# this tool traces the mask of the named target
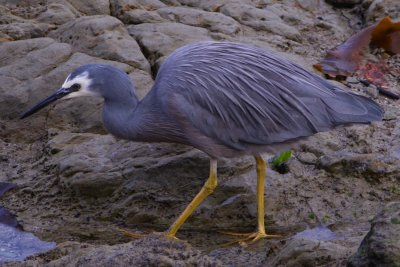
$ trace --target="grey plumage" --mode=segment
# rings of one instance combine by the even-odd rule
[[[114,67],[106,65],[85,65],[74,71],[67,80],[72,80],[79,75],[86,72],[91,83],[88,89],[93,92],[104,97],[103,122],[109,132],[119,137],[131,140],[154,142],[179,142],[197,147],[213,157],[227,157],[258,152],[270,145],[297,139],[344,124],[353,123],[368,123],[382,118],[382,109],[372,100],[336,87],[322,78],[271,52],[248,45],[226,42],[204,42],[185,46],[172,53],[161,67],[152,89],[142,101],[138,101],[132,83],[127,75]]]

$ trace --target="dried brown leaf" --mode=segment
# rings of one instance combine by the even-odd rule
[[[400,53],[400,22],[394,22],[388,17],[386,17],[381,20],[372,33],[371,40],[371,45],[378,47],[384,48],[388,52],[393,54]]]
[[[391,53],[400,53],[400,22],[393,22],[389,17],[385,17],[379,22],[364,29],[352,36],[345,42],[338,46],[334,49],[329,51],[324,59],[320,63],[313,65],[316,69],[332,77],[339,76],[348,76],[354,73],[358,69],[363,57],[363,51],[370,45],[383,48]]]

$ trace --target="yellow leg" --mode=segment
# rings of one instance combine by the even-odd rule
[[[266,236],[265,228],[264,215],[264,182],[266,174],[266,163],[262,157],[260,156],[255,156],[256,163],[257,177],[257,194],[258,216],[258,232],[262,235]]]
[[[266,174],[266,162],[261,156],[257,155],[255,157],[256,162],[257,180],[257,199],[258,213],[257,224],[258,222],[257,232],[251,233],[236,233],[224,232],[227,234],[239,236],[243,236],[244,238],[239,240],[239,244],[245,246],[249,244],[253,243],[262,238],[269,237],[281,237],[277,235],[270,235],[266,234],[265,228],[264,215],[264,182]]]
[[[200,191],[186,208],[174,223],[172,224],[165,236],[174,238],[177,232],[181,226],[193,212],[204,200],[205,198],[213,192],[217,185],[217,159],[210,159],[210,171],[208,179]]]

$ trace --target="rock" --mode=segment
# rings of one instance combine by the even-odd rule
[[[43,90],[41,83],[36,83],[34,79],[52,70],[68,58],[71,54],[71,49],[69,45],[58,43],[49,38],[38,38],[5,43],[0,46],[0,52],[3,56],[0,67],[0,72],[2,79],[0,87],[0,93],[3,97],[0,101],[0,112],[2,118],[16,118],[22,110],[22,106],[28,102],[28,100],[33,101],[40,99],[43,95],[36,91],[34,95],[30,95],[32,88],[39,88],[39,90]],[[44,89],[51,87],[48,84]]]
[[[135,40],[131,38],[121,22],[117,19],[110,16],[92,16],[82,17],[61,26],[55,31],[51,33],[51,36],[57,38],[59,41],[71,44],[73,51],[85,53],[89,55],[109,60],[113,60],[122,62],[146,71],[150,71],[150,66],[146,59],[143,55],[138,45]]]
[[[114,266],[214,266],[224,266],[220,260],[205,255],[185,242],[178,240],[168,239],[160,235],[153,234],[145,238],[132,242],[110,246],[105,245],[97,246],[86,244],[77,244],[72,242],[68,242],[61,244],[54,250],[35,257],[31,257],[25,263],[15,262],[11,262],[4,265],[5,267],[10,266],[14,266],[19,267],[36,265],[45,263],[45,259],[50,257],[51,261],[46,263],[46,266],[89,266],[105,266],[109,267]]]
[[[377,158],[377,156],[373,154],[356,154],[348,152],[339,151],[339,152],[328,155],[322,156],[319,162],[319,166],[329,172],[337,174],[341,173],[347,176],[356,175],[365,179],[370,182],[374,183],[379,182],[382,177],[387,177],[394,174],[397,170],[396,165],[397,160],[385,157]]]
[[[324,266],[345,259],[348,254],[348,249],[341,245],[328,241],[313,240],[307,239],[295,239],[289,241],[281,250],[279,254],[275,257],[267,258],[266,262],[266,266],[286,267],[307,266]]]
[[[115,16],[125,23],[128,24],[153,23],[161,22],[165,21],[155,10],[162,8],[167,6],[165,4],[157,0],[111,0],[111,11],[113,16]]]
[[[367,24],[371,24],[380,21],[383,17],[388,16],[392,18],[393,19],[397,18],[400,11],[400,2],[396,0],[376,0],[374,1],[365,1],[365,12],[364,10]]]
[[[315,154],[308,152],[304,152],[306,153],[301,153],[297,155],[298,160],[303,163],[307,164],[311,164],[313,165],[317,164],[318,160],[318,158]]]
[[[323,156],[321,155],[331,154],[332,152],[339,151],[345,148],[345,144],[339,140],[338,140],[337,136],[339,135],[335,132],[321,132],[309,138],[307,138],[307,142],[302,143],[301,145],[302,151],[306,152],[310,152],[314,154],[318,157]]]
[[[359,84],[360,82],[357,77],[352,76],[348,76],[346,79],[346,82],[352,84]]]
[[[370,230],[362,242],[357,252],[349,261],[348,267],[369,266],[396,267],[400,266],[400,202],[392,202],[385,206],[385,207],[373,220]]]
[[[51,28],[48,24],[40,23],[33,24],[33,23],[26,22],[20,23],[17,22],[15,23],[3,25],[0,25],[0,30],[3,34],[7,34],[12,40],[17,40],[35,38],[44,37]]]
[[[194,0],[178,0],[181,4],[185,6],[194,7],[208,11],[214,12],[218,12],[219,9],[223,6],[227,4],[232,3],[242,4],[254,6],[255,5],[254,1],[250,0],[204,0],[200,1]],[[260,5],[262,5],[261,2]],[[265,2],[267,1],[262,1]]]
[[[36,18],[39,14],[45,11],[47,7],[44,5],[42,0],[34,0],[30,1],[26,0],[1,0],[0,4],[1,4],[2,7],[5,7],[10,10],[13,15],[24,19],[32,19]]]
[[[310,28],[317,26],[315,25],[316,21],[314,16],[309,16],[309,14],[302,9],[298,10],[295,12],[293,12],[293,9],[289,6],[283,3],[274,3],[266,6],[265,9],[273,13],[281,18],[286,24],[302,29],[305,27]],[[320,22],[319,20],[317,23]]]
[[[49,30],[53,29],[53,27],[45,23],[38,23],[34,21],[27,19],[22,18],[15,15],[12,8],[8,8],[5,6],[0,6],[0,33],[4,35],[3,39],[4,38],[8,38],[10,40],[16,40],[34,38],[43,37],[47,34]]]
[[[125,10],[134,9],[155,10],[160,9],[158,8],[166,7],[166,4],[163,3],[163,1],[155,0],[112,0],[111,3],[114,7],[115,11],[118,13],[121,9]]]
[[[126,23],[129,23],[129,18],[133,15],[128,15],[133,13],[130,12],[138,11],[138,12],[142,11],[142,14],[146,12],[147,11],[154,11],[158,9],[166,6],[164,3],[158,0],[112,0],[110,1],[111,7],[111,14],[116,17],[120,19]],[[137,17],[137,13],[135,17]]]
[[[163,0],[162,2],[168,6],[180,6],[180,4],[178,0]]]
[[[378,99],[379,93],[379,92],[376,86],[372,84],[371,83],[368,87],[364,87],[365,92],[371,97],[376,99],[377,97]]]
[[[39,15],[37,18],[38,21],[55,24],[60,25],[68,22],[73,20],[78,17],[79,17],[79,12],[72,6],[67,2],[61,3],[63,4],[55,2],[50,4],[49,3],[47,10]]]
[[[108,197],[121,185],[124,180],[122,173],[118,169],[113,166],[112,157],[109,153],[103,153],[103,151],[109,151],[108,147],[114,143],[114,139],[109,135],[102,136],[90,134],[80,134],[60,133],[49,141],[49,149],[54,156],[52,159],[57,169],[57,172],[60,177],[63,187],[68,188],[74,192],[74,194],[84,197]],[[90,155],[86,151],[91,151]]]
[[[291,40],[297,41],[301,41],[301,35],[299,31],[295,28],[286,24],[278,15],[273,12],[266,9],[260,9],[249,5],[237,4],[227,4],[221,7],[220,12],[224,14],[233,18],[242,24],[249,26],[259,31],[265,31],[273,33],[279,35],[283,36]]]
[[[128,24],[133,24],[150,23],[154,23],[165,22],[166,20],[161,17],[156,11],[149,11],[141,9],[134,9],[123,13],[123,15],[118,17],[120,19],[125,23]]]
[[[25,22],[26,20],[13,14],[12,13],[10,9],[5,6],[1,5],[0,6],[0,19],[1,25],[14,23],[15,22]]]
[[[110,13],[110,1],[108,0],[88,0],[84,1],[76,0],[68,0],[68,1],[74,8],[83,13],[90,16],[91,15],[109,15]]]
[[[240,26],[235,20],[220,13],[197,10],[191,8],[181,7],[169,7],[165,8],[161,8],[157,10],[161,17],[167,20],[193,26],[206,28],[213,32],[218,32],[230,35],[234,34],[240,31]]]
[[[390,120],[394,120],[399,117],[398,107],[397,109],[397,107],[388,107],[385,111],[384,115],[383,120],[390,121]]]
[[[148,59],[153,66],[158,58],[168,55],[175,50],[180,47],[190,43],[201,41],[211,40],[208,30],[202,28],[190,26],[178,23],[167,22],[165,23],[159,23],[153,24],[145,23],[137,25],[132,25],[127,27],[130,35],[131,35],[135,38],[142,48]]]

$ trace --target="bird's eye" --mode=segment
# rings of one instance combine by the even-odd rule
[[[81,87],[81,85],[77,83],[74,84],[70,87],[71,91],[78,91]]]

